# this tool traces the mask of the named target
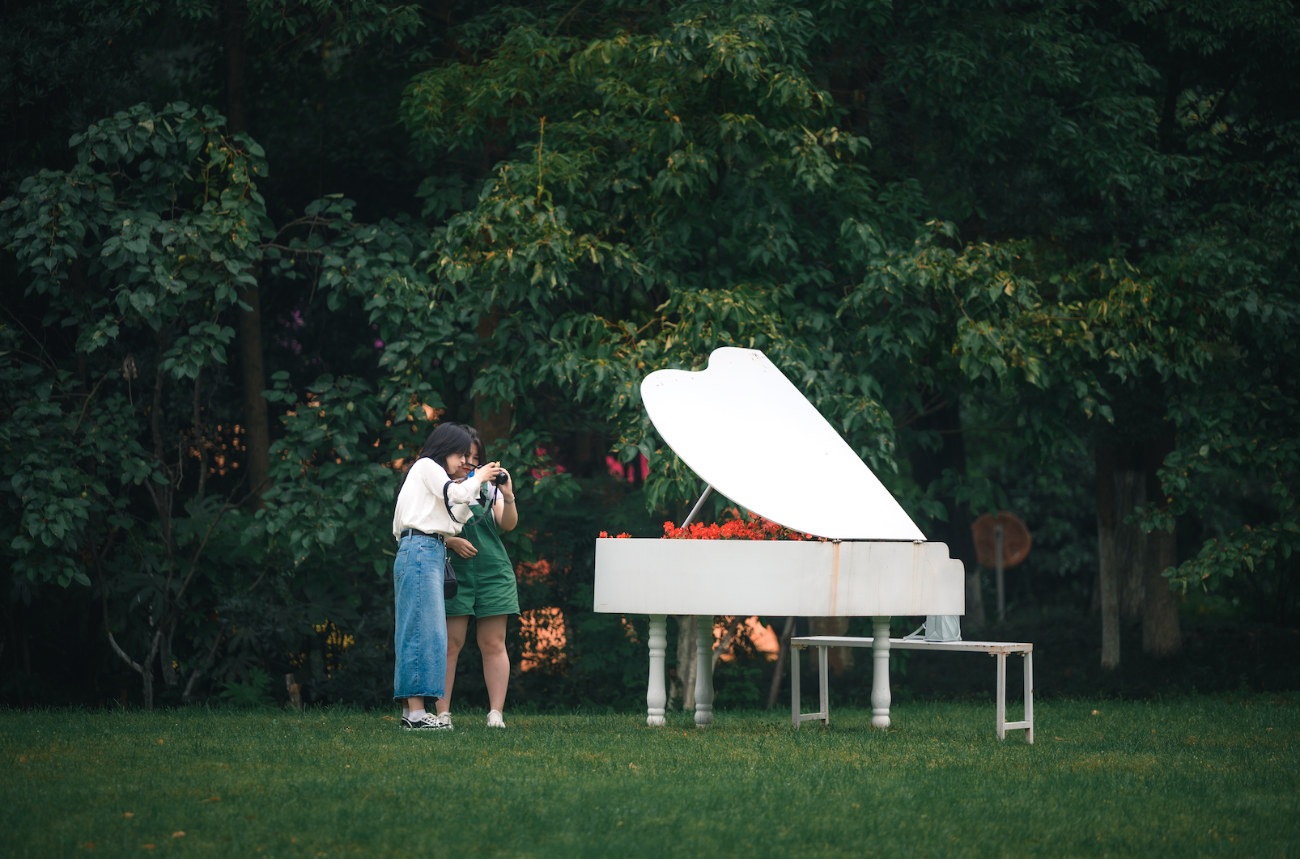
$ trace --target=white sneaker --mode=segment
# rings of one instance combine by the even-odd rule
[[[487,727],[492,728],[504,728],[505,724],[501,712],[496,710],[491,710],[488,715],[487,720]]]
[[[409,717],[403,717],[400,723],[403,728],[407,730],[451,730],[450,723],[441,723],[437,717],[431,713],[427,713],[418,720],[414,720]]]
[[[452,730],[453,728],[451,717],[449,711],[446,711],[437,715],[437,722],[446,730]]]

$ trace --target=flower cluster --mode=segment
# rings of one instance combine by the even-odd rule
[[[664,539],[745,540],[781,540],[804,541],[824,539],[810,534],[798,532],[751,513],[742,518],[738,510],[732,509],[728,511],[732,518],[725,522],[711,525],[693,524],[683,529],[676,526],[671,522],[664,522]]]
[[[624,532],[616,535],[612,535],[614,539],[615,538],[622,539],[631,537],[630,533]],[[601,538],[610,538],[612,536],[605,531],[601,531],[598,536]]]

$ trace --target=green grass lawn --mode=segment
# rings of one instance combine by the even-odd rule
[[[405,733],[383,714],[344,710],[108,712],[66,710],[0,713],[0,856],[148,855],[295,856],[412,855],[789,857],[1088,856],[1297,856],[1300,848],[1300,709],[1290,695],[1229,699],[1194,697],[1155,703],[1044,700],[1036,704],[1037,743],[1029,747],[1018,730],[996,741],[992,706],[967,703],[899,705],[887,734],[869,728],[869,711],[834,709],[835,727],[791,729],[786,712],[720,713],[711,730],[696,730],[688,715],[673,714],[666,728],[647,729],[642,716],[510,715],[506,731],[489,731],[480,713],[460,712],[455,733]]]

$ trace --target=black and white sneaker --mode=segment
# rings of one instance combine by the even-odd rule
[[[444,722],[438,718],[435,714],[426,712],[424,716],[419,719],[412,719],[404,716],[401,720],[402,727],[408,730],[451,730],[452,727],[449,721]]]

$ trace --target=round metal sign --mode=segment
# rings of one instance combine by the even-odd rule
[[[999,511],[996,516],[986,513],[977,518],[972,524],[971,529],[980,564],[991,569],[996,567],[997,528],[1001,525],[1003,550],[1002,567],[1008,568],[1018,565],[1026,559],[1032,545],[1032,540],[1029,530],[1017,516],[1007,511]]]

